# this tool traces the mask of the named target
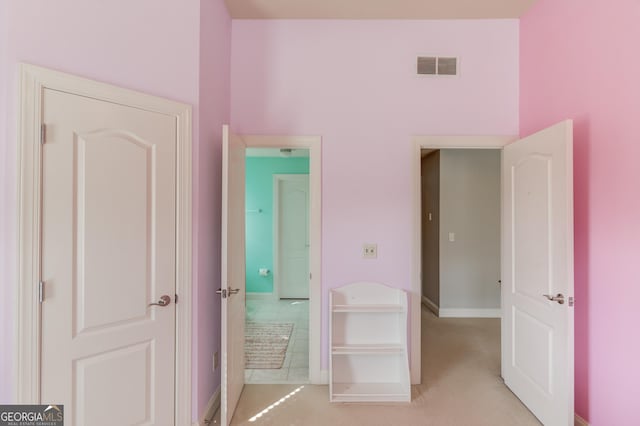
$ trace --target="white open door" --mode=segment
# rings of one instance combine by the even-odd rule
[[[503,213],[502,296],[503,310],[502,333],[502,374],[506,384],[538,418],[545,425],[574,425],[574,351],[573,210],[572,121],[565,121],[505,147],[503,153]]]
[[[228,126],[224,125],[223,130],[222,181],[222,199],[221,288],[219,292],[222,298],[221,309],[221,347],[222,354],[221,371],[221,423],[226,426],[230,423],[244,385],[244,343],[245,309],[245,146],[242,140],[234,135],[230,135]]]

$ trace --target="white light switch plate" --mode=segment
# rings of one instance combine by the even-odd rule
[[[455,242],[455,233],[451,232],[449,234],[449,241],[451,242]]]

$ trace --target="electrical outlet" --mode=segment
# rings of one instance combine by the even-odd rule
[[[371,259],[376,258],[377,258],[377,244],[370,244],[367,243],[363,244],[363,258]]]
[[[219,366],[219,356],[217,351],[216,351],[213,356],[213,372],[215,372]]]

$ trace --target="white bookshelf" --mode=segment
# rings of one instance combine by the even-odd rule
[[[366,282],[357,282],[330,291],[330,401],[335,402],[407,402],[411,400],[407,344],[407,313],[408,299],[405,291],[376,283]]]

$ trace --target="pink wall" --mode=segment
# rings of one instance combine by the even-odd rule
[[[412,219],[411,134],[518,134],[518,20],[456,21],[295,21],[234,21],[232,35],[232,88],[231,113],[233,130],[238,133],[279,134],[314,134],[323,136],[323,259],[323,313],[327,310],[327,290],[356,280],[375,280],[406,289],[411,287]],[[458,78],[416,77],[415,72],[416,56],[422,54],[459,55],[461,73]],[[377,260],[362,260],[360,253],[363,242],[377,242],[379,254]],[[323,368],[327,367],[327,318],[323,317]]]
[[[212,372],[212,362],[213,354],[220,351],[220,297],[214,293],[220,286],[221,179],[221,144],[222,124],[229,124],[230,81],[231,21],[222,0],[201,0],[200,73],[200,93],[199,102],[200,108],[198,168],[197,191],[200,195],[198,202],[194,207],[197,211],[199,227],[194,233],[198,250],[197,261],[197,280],[200,284],[194,293],[194,333],[198,336],[197,345],[194,349],[194,388],[198,390],[193,401],[194,419],[202,414],[209,400],[220,384],[220,370]]]
[[[0,230],[9,232],[0,242],[1,275],[0,286],[3,296],[0,302],[2,343],[13,341],[15,286],[15,169],[16,147],[15,139],[17,70],[18,61],[32,63],[188,103],[194,106],[194,235],[194,296],[199,296],[194,306],[194,419],[200,413],[217,385],[210,368],[211,354],[218,345],[216,311],[198,303],[203,297],[211,299],[211,290],[218,287],[220,266],[216,263],[219,232],[219,137],[213,134],[228,117],[229,100],[228,87],[230,20],[221,0],[203,0],[196,2],[184,2],[172,0],[105,1],[58,0],[54,2],[41,0],[24,0],[13,2],[3,2],[0,11],[10,24],[0,26],[0,35],[4,41],[8,32],[9,47],[7,56],[0,54],[0,71],[9,70],[10,77],[1,81],[11,89],[7,96],[0,86],[0,113],[7,104],[8,112],[0,117],[0,125],[8,117],[9,136],[4,139],[4,125],[0,133],[0,168],[3,179],[0,187],[2,220]],[[13,352],[10,344],[3,343],[0,361],[0,403],[11,401],[13,386]]]
[[[640,424],[637,396],[640,379],[640,341],[636,338],[640,315],[637,302],[640,297],[637,268],[640,251],[640,169],[636,163],[639,157],[640,111],[640,61],[635,53],[640,35],[640,2],[629,0],[598,2],[540,0],[521,21],[521,134],[525,135],[566,118],[575,119],[575,266],[576,288],[576,411],[594,426]]]

